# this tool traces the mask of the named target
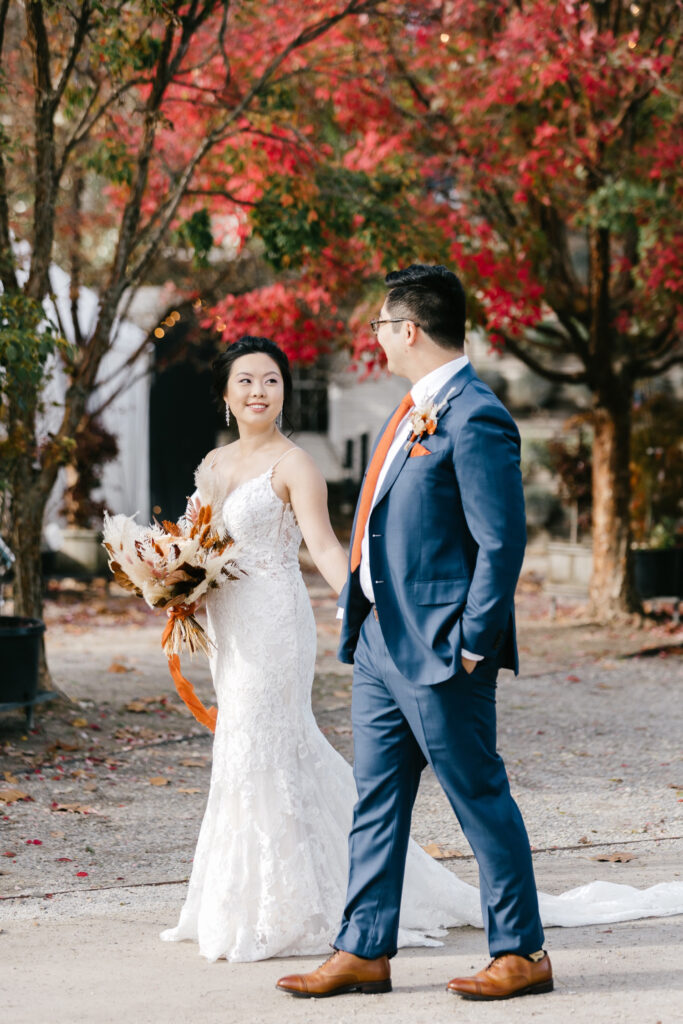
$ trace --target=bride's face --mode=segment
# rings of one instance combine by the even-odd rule
[[[282,375],[275,361],[265,353],[257,352],[242,356],[235,361],[232,367],[224,397],[239,426],[271,426],[283,407],[284,397],[284,387]]]

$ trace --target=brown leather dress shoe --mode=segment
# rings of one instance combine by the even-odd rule
[[[277,982],[276,987],[297,997],[308,998],[322,998],[357,991],[368,994],[388,992],[392,989],[389,960],[386,956],[375,959],[365,959],[341,950],[336,950],[320,967],[307,974],[285,976]]]
[[[547,953],[540,961],[532,962],[524,957],[512,954],[506,954],[493,959],[487,967],[472,977],[452,979],[448,984],[447,990],[466,999],[477,1000],[492,1000],[503,999],[530,994],[546,993],[553,990],[553,979],[551,962]]]

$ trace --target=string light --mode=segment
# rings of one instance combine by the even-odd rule
[[[450,35],[447,33],[442,33],[440,36],[440,40],[443,44],[448,43],[450,39]]]
[[[641,12],[641,9],[639,5],[633,2],[630,6],[630,12],[634,17],[638,17]]]
[[[163,338],[165,336],[165,332],[162,327],[157,327],[154,331],[154,336],[159,339]]]

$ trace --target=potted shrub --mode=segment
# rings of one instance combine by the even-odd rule
[[[632,443],[631,481],[632,485],[631,518],[633,546],[634,583],[641,599],[657,597],[683,597],[683,504],[681,496],[681,482],[683,478],[683,448],[680,440],[683,435],[683,409],[680,401],[665,388],[650,394],[637,396]]]
[[[678,542],[675,520],[666,517],[653,526],[645,545],[641,544],[633,549],[634,580],[637,591],[641,599],[660,597],[683,597],[683,547]]]
[[[24,617],[0,615],[0,711],[25,709],[28,729],[33,727],[33,710],[36,703],[57,696],[53,693],[38,693],[41,646],[45,625],[41,620]],[[0,608],[2,607],[1,590],[4,584],[11,576],[14,564],[14,556],[0,536]]]

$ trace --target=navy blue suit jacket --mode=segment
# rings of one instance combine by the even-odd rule
[[[369,519],[369,559],[378,618],[389,653],[401,673],[418,684],[434,685],[453,677],[461,668],[461,648],[497,661],[498,665],[518,670],[514,615],[514,596],[527,537],[520,465],[520,433],[506,409],[468,364],[451,378],[434,399],[437,404],[445,399],[434,435],[424,435],[419,443],[430,452],[412,457],[402,448],[391,464]],[[362,623],[370,608],[355,570],[349,577],[338,602],[344,611],[339,652],[340,660],[351,664]]]

